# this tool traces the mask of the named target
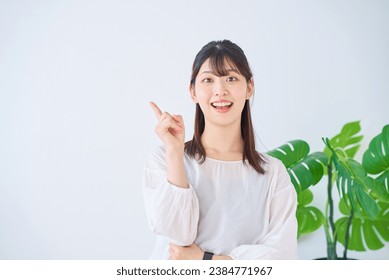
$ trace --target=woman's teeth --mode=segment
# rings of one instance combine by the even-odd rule
[[[230,102],[214,102],[210,104],[214,107],[229,107],[233,104]]]

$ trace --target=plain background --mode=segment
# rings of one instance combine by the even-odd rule
[[[156,240],[147,226],[141,189],[142,172],[146,157],[161,142],[153,132],[156,121],[147,101],[154,100],[163,110],[183,115],[187,129],[187,140],[192,136],[194,107],[190,99],[188,89],[191,66],[195,55],[208,41],[228,38],[243,48],[252,67],[256,88],[252,109],[259,151],[267,151],[293,139],[304,139],[310,143],[312,151],[324,149],[321,137],[335,135],[346,122],[360,120],[365,138],[361,151],[365,150],[368,143],[389,121],[389,2],[384,0],[260,1],[199,0],[193,1],[166,0],[162,1],[86,1],[34,1],[0,0],[0,259],[147,259]],[[324,230],[314,233],[299,240],[299,255],[303,260],[326,256]],[[362,259],[389,259],[389,243],[383,249],[360,254],[351,252],[349,256]],[[315,205],[323,207],[325,185],[314,186]]]

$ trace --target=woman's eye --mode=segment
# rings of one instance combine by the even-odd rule
[[[213,81],[209,78],[205,78],[204,80],[203,78],[203,83],[209,83]]]
[[[232,82],[237,81],[237,78],[235,77],[228,77],[227,80],[228,82]]]

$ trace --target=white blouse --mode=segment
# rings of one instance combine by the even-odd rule
[[[190,188],[181,188],[171,184],[167,180],[167,174],[164,147],[159,147],[150,156],[145,167],[143,189],[146,211],[150,228],[158,237],[151,259],[167,259],[169,255],[168,248],[170,242],[184,247],[194,243],[204,251],[212,252],[216,255],[226,255],[236,259],[297,259],[297,222],[295,214],[297,202],[296,193],[289,176],[282,162],[267,155],[262,155],[266,162],[264,166],[266,173],[261,175],[248,164],[241,161],[222,161],[208,158],[200,165],[197,160],[185,155],[184,162]]]

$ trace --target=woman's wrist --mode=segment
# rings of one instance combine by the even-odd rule
[[[166,157],[180,157],[180,158],[184,156],[184,145],[181,147],[166,147],[165,150]]]
[[[229,256],[215,255],[212,253],[208,252],[204,252],[202,260],[231,260],[233,259]]]

